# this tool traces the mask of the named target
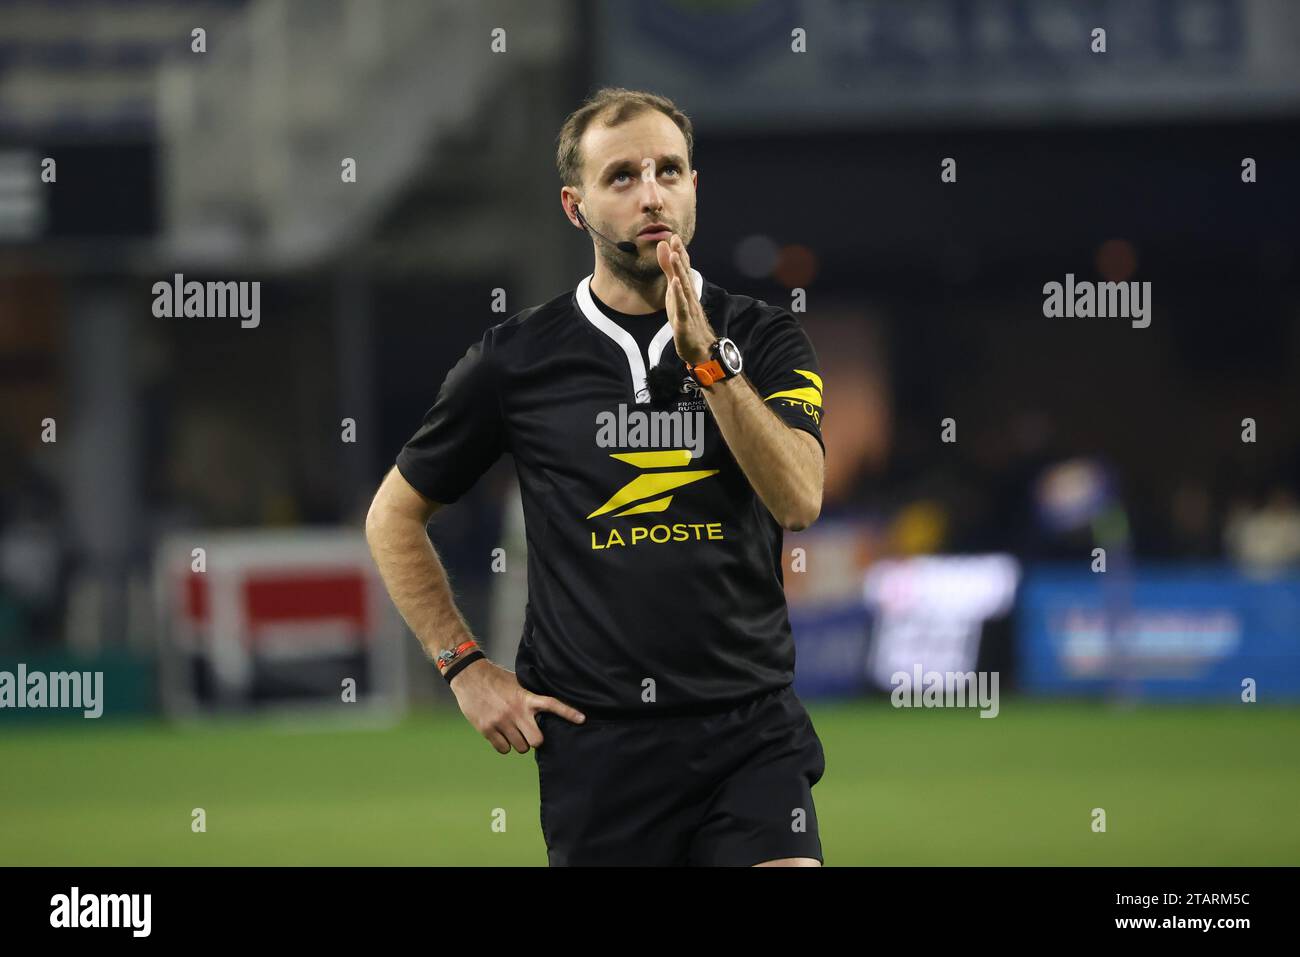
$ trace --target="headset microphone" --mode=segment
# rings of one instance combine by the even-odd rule
[[[575,214],[586,229],[603,239],[623,252],[632,255],[637,255],[637,248],[635,243],[628,241],[614,242],[595,229],[587,222],[576,204],[573,207]]]

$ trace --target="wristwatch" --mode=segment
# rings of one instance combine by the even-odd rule
[[[723,337],[716,340],[710,347],[710,360],[697,364],[686,363],[688,372],[703,386],[710,386],[716,382],[733,377],[741,372],[743,364],[740,352],[733,340]]]

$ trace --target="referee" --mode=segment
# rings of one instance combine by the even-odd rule
[[[441,670],[468,721],[501,753],[536,751],[544,838],[550,865],[820,865],[823,857],[811,790],[825,772],[824,752],[808,714],[792,690],[795,654],[783,588],[781,531],[806,529],[820,513],[823,486],[822,381],[812,344],[791,312],[707,283],[686,252],[695,231],[697,186],[691,121],[670,100],[645,92],[606,87],[567,118],[557,140],[564,213],[595,245],[594,271],[573,289],[489,328],[448,373],[420,427],[402,449],[370,506],[365,532],[376,563],[398,610]],[[457,500],[507,451],[518,473],[528,545],[528,601],[514,672],[487,659],[469,634],[425,527],[434,511]]]

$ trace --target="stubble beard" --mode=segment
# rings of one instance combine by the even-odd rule
[[[637,254],[632,256],[604,243],[598,243],[601,256],[610,272],[623,284],[634,287],[643,288],[653,284],[658,277],[662,277],[663,273],[654,254],[654,247],[650,247],[648,251],[642,249],[640,244],[637,245]]]
[[[635,239],[631,240],[637,245],[637,254],[633,256],[619,250],[615,247],[598,239],[596,241],[598,252],[613,276],[625,285],[636,288],[645,288],[654,286],[658,281],[665,278],[656,254],[657,244],[644,248]],[[690,231],[680,233],[684,243],[689,244],[694,226],[693,222],[687,225]],[[611,235],[609,230],[601,229],[607,235]]]

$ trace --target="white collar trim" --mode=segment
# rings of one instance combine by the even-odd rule
[[[647,381],[647,369],[656,366],[664,349],[673,339],[671,320],[665,322],[652,339],[646,357],[642,357],[634,337],[602,312],[594,303],[590,290],[591,274],[580,282],[576,290],[576,296],[579,307],[584,315],[593,326],[613,340],[621,347],[627,359],[636,403],[643,404],[651,401]],[[697,299],[702,296],[703,278],[698,270],[691,268],[690,273]]]

